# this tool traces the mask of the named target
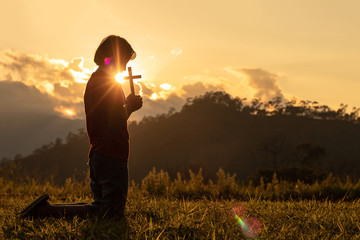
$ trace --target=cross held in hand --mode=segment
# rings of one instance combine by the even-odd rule
[[[135,95],[134,85],[133,83],[133,79],[140,79],[141,77],[141,75],[132,75],[132,71],[131,67],[128,67],[128,74],[129,76],[124,77],[125,80],[129,80],[130,84],[131,94]]]

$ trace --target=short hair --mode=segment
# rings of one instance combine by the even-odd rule
[[[109,35],[102,40],[95,53],[94,60],[95,63],[99,66],[104,65],[105,59],[106,58],[115,59],[119,61],[125,61],[127,62],[136,58],[136,53],[126,39],[123,38],[115,35]]]

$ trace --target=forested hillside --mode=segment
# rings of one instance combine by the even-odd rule
[[[130,178],[138,182],[154,167],[166,170],[171,176],[175,176],[178,171],[186,175],[189,169],[197,171],[202,167],[204,179],[212,179],[220,167],[229,173],[236,173],[237,180],[246,180],[255,175],[266,172],[256,170],[268,168],[272,171],[284,172],[303,170],[310,170],[316,173],[325,173],[332,172],[336,175],[344,176],[349,175],[358,177],[360,173],[358,165],[360,150],[358,143],[360,135],[360,127],[358,123],[358,108],[347,114],[345,105],[341,105],[338,110],[332,110],[328,107],[315,102],[305,101],[299,102],[293,101],[284,103],[280,97],[266,103],[254,98],[250,104],[245,104],[244,99],[234,98],[224,92],[210,92],[187,101],[180,112],[170,110],[168,113],[152,117],[145,117],[142,121],[129,123],[129,130],[131,138]],[[75,133],[70,133],[65,141],[57,140],[34,151],[31,155],[18,158],[14,161],[2,163],[2,174],[12,175],[17,171],[17,177],[28,176],[46,180],[52,176],[55,182],[62,182],[68,177],[75,177],[80,180],[85,178],[87,173],[87,154],[89,145],[86,134],[82,129]]]

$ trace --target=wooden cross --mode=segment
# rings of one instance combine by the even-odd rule
[[[131,67],[128,67],[128,74],[129,76],[124,77],[124,79],[129,80],[130,84],[131,94],[135,95],[134,85],[133,83],[133,79],[137,79],[141,78],[141,75],[132,75],[132,71]]]

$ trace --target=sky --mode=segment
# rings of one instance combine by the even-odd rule
[[[2,104],[1,113],[19,106],[19,94],[33,93],[20,97],[26,100],[20,111],[52,111],[68,118],[84,118],[82,99],[87,80],[96,67],[93,61],[95,50],[103,38],[110,34],[115,34],[127,39],[137,53],[137,58],[128,64],[133,67],[133,73],[143,75],[137,89],[144,97],[144,107],[133,118],[138,119],[145,115],[167,112],[172,106],[179,110],[187,98],[202,94],[206,91],[226,91],[234,97],[249,98],[260,98],[265,101],[277,96],[289,100],[294,98],[315,101],[336,108],[342,103],[349,104],[349,109],[360,106],[360,67],[360,30],[360,1],[354,0],[303,0],[299,1],[277,0],[234,0],[212,1],[207,0],[179,1],[152,0],[148,1],[95,0],[77,1],[21,0],[1,1],[0,16],[0,81],[20,82],[33,90],[21,92],[19,83],[7,88],[9,97],[6,104]],[[50,99],[42,102],[37,99]]]

